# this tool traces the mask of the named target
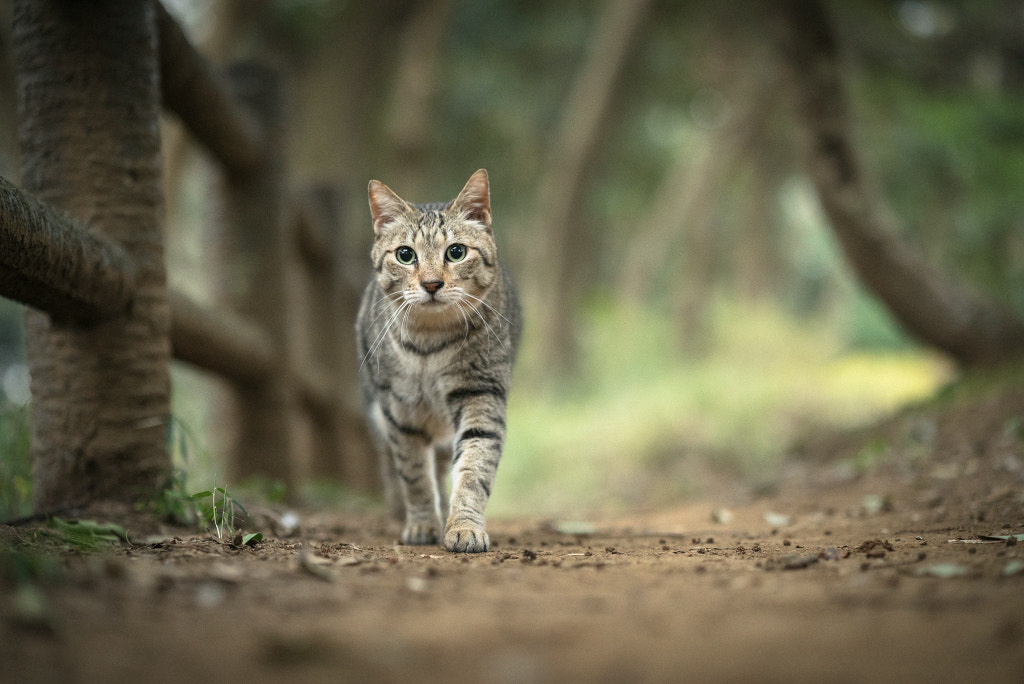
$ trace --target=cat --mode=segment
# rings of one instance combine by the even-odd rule
[[[506,436],[506,405],[522,324],[517,295],[511,278],[499,263],[491,223],[490,189],[487,171],[475,171],[455,200],[445,203],[411,205],[378,180],[369,181],[368,196],[375,236],[371,256],[374,274],[364,291],[356,321],[359,374],[370,431],[380,456],[385,488],[394,515],[405,520],[400,542],[413,545],[442,543],[449,552],[486,552],[490,546],[484,515]],[[438,473],[450,458],[451,496],[446,502]]]

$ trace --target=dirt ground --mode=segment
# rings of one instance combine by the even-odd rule
[[[292,537],[264,519],[265,542],[240,548],[181,528],[129,529],[132,542],[100,554],[58,553],[56,577],[19,584],[9,576],[0,593],[0,682],[238,681],[597,682],[678,681],[1024,681],[1024,542],[1012,544],[1024,529],[1024,391],[961,398],[903,414],[869,430],[808,441],[770,493],[756,496],[739,484],[675,508],[601,520],[492,520],[493,550],[476,556],[451,555],[439,548],[396,546],[396,531],[378,514],[305,511]],[[0,528],[7,547],[21,550],[37,533],[32,525]],[[984,541],[978,535],[1009,535],[1009,540]]]

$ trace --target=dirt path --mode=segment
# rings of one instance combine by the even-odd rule
[[[62,557],[63,581],[42,585],[42,614],[7,583],[0,594],[0,682],[237,681],[471,681],[475,682],[794,681],[1024,681],[1024,543],[980,542],[978,534],[1024,534],[1023,440],[1014,418],[1024,405],[1023,401],[936,421],[924,438],[916,436],[918,418],[907,418],[877,433],[899,452],[852,479],[842,446],[818,465],[803,465],[773,495],[719,510],[727,495],[678,508],[580,525],[537,520],[491,522],[494,551],[476,556],[454,556],[436,548],[400,547],[384,519],[370,514],[306,513],[299,534],[240,548],[173,530],[102,555]],[[8,543],[30,540],[32,529],[5,528]],[[910,448],[923,439],[929,453],[922,457]]]

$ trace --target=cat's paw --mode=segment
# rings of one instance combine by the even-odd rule
[[[483,527],[476,526],[468,523],[458,523],[447,527],[444,538],[444,546],[449,551],[459,553],[478,553],[487,551],[489,547],[489,538]]]
[[[405,526],[401,535],[401,543],[404,545],[433,545],[438,543],[438,532],[435,525],[427,523],[410,523]]]

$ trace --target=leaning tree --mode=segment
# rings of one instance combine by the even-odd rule
[[[989,365],[1024,355],[1024,322],[1010,310],[982,296],[965,283],[937,269],[900,239],[896,216],[872,190],[852,137],[852,122],[837,37],[822,2],[806,0],[780,0],[772,6],[776,46],[787,75],[787,91],[793,102],[804,164],[837,239],[859,280],[883,303],[906,330],[921,341],[949,354],[963,366]]]

